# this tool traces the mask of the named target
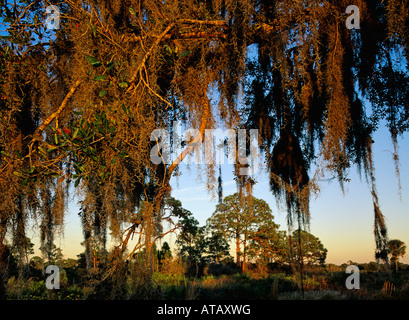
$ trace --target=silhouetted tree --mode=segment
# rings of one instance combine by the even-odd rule
[[[198,276],[199,272],[199,268],[204,261],[204,255],[206,248],[206,243],[205,238],[204,227],[199,227],[199,222],[193,217],[192,212],[186,211],[186,215],[183,216],[179,223],[180,223],[181,228],[176,240],[176,244],[178,249],[178,254],[181,258],[187,265],[189,270],[193,268],[195,270],[193,275]]]
[[[388,241],[387,245],[389,252],[390,257],[390,261],[393,265],[393,268],[394,272],[397,272],[399,258],[404,256],[406,253],[406,246],[404,242],[400,240],[396,239]]]
[[[303,230],[295,230],[292,235],[292,240],[288,247],[288,258],[293,260],[294,263],[299,264],[302,259],[303,265],[312,265],[316,264],[324,266],[328,251],[321,242],[318,237],[315,236],[310,233]],[[301,250],[299,250],[299,242],[301,245]],[[290,252],[292,252],[293,257],[290,257]]]
[[[245,271],[246,265],[246,258],[249,250],[248,246],[249,242],[264,235],[266,227],[273,231],[279,228],[273,221],[274,217],[268,204],[263,200],[250,196],[251,197],[243,196],[241,198],[239,192],[235,194],[225,197],[222,202],[217,205],[215,211],[209,219],[208,222],[210,229],[221,234],[227,239],[232,239],[235,241],[236,259],[237,264]]]

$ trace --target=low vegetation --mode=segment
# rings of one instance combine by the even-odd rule
[[[359,264],[351,261],[341,265],[327,264],[307,267],[303,279],[303,294],[300,285],[300,278],[298,274],[294,274],[288,265],[268,264],[263,266],[258,264],[249,264],[245,273],[235,263],[229,262],[211,263],[202,267],[199,276],[189,276],[189,267],[179,258],[167,257],[155,271],[151,280],[147,281],[141,271],[143,265],[136,259],[127,262],[123,279],[116,284],[121,283],[122,287],[112,290],[112,282],[98,280],[100,273],[96,270],[88,274],[82,253],[78,259],[61,259],[55,263],[60,266],[60,289],[47,290],[45,284],[46,276],[43,266],[34,263],[39,261],[38,257],[31,259],[25,274],[19,276],[17,270],[12,271],[6,284],[7,300],[40,300],[53,299],[58,300],[119,299],[210,300],[236,299],[247,300],[328,300],[371,299],[409,299],[409,265],[399,263],[396,273],[387,265],[374,262]],[[348,290],[345,285],[345,281],[348,276],[344,271],[349,264],[356,264],[360,270],[360,290]]]
[[[180,201],[170,198],[169,202],[180,217],[173,250],[167,242],[157,242],[148,251],[144,248],[135,252],[126,253],[127,259],[117,255],[117,247],[107,250],[96,242],[84,243],[84,252],[79,254],[76,259],[64,259],[62,250],[54,245],[49,255],[34,256],[34,245],[27,236],[24,240],[26,251],[21,252],[11,245],[6,247],[5,298],[13,300],[43,300],[47,299],[66,300],[109,300],[113,299],[162,300],[218,300],[223,299],[256,300],[285,300],[304,299],[311,300],[334,299],[409,299],[409,266],[398,261],[407,253],[405,243],[396,239],[388,241],[388,263],[372,262],[363,264],[351,261],[340,265],[326,263],[327,250],[319,238],[304,230],[294,230],[290,235],[279,230],[267,202],[253,197],[251,201],[235,206],[225,206],[226,201],[221,202],[205,225],[201,227],[190,211],[183,208]],[[359,289],[347,289],[346,280],[350,275],[345,271],[350,264],[359,267]],[[46,269],[50,264],[59,267],[59,288],[47,290],[46,279],[51,275]],[[238,245],[234,251],[236,259],[230,256],[230,239]],[[229,201],[240,204],[240,196],[236,194],[225,198]],[[260,211],[269,218],[259,220]],[[148,262],[151,268],[146,268]]]

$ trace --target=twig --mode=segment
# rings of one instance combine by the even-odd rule
[[[148,79],[148,75],[146,69],[145,65],[143,68],[145,72],[146,80],[146,82],[142,74],[142,69],[140,72],[140,77],[142,81],[149,90],[157,97],[162,101],[167,104],[170,108],[173,108],[172,104],[170,103],[157,93],[149,86]]]
[[[131,84],[127,91],[128,92],[134,88],[134,84],[135,80],[140,72],[140,71],[145,64],[148,58],[152,52],[154,48],[158,46],[163,37],[173,28],[175,24],[171,22],[168,26],[157,38],[155,41],[146,53],[143,58],[141,62],[131,78],[130,81]]]

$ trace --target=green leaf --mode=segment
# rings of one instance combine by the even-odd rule
[[[50,152],[59,148],[57,146],[53,146],[54,147],[50,147],[48,150],[47,148],[47,152]]]
[[[107,75],[95,75],[94,78],[95,81],[102,81],[106,79],[107,77]]]
[[[168,54],[172,54],[173,52],[172,48],[168,45],[166,43],[164,46]]]
[[[6,157],[8,157],[8,155],[5,151],[1,151],[1,154],[5,156]]]
[[[122,151],[117,155],[121,158],[125,158],[126,154]]]
[[[106,96],[105,95],[107,92],[108,91],[104,89],[100,91],[99,96],[100,97]]]
[[[62,130],[62,133],[66,140],[67,138],[67,140],[63,142],[66,142],[61,145],[64,146],[68,139],[69,141],[71,139],[69,135]]]
[[[76,128],[72,137],[72,139],[75,139],[77,137],[79,130],[79,128]]]
[[[102,65],[100,61],[96,58],[91,56],[87,56],[86,58],[92,66],[97,67],[98,67]]]
[[[183,52],[178,56],[181,58],[186,56],[191,53],[191,50],[188,50]]]
[[[134,8],[130,7],[129,10],[129,11],[132,15],[136,15],[136,12]]]
[[[110,163],[112,165],[114,165],[116,161],[116,156],[114,156]]]
[[[128,83],[126,82],[121,82],[117,85],[119,85],[119,87],[123,88],[128,87]]]
[[[81,178],[80,177],[76,179],[74,183],[74,187],[77,187],[79,185]]]
[[[106,64],[107,70],[108,71],[110,71],[114,66],[114,62],[109,62]]]
[[[123,110],[126,115],[129,115],[130,111],[129,107],[124,105],[123,103],[122,105],[121,105]]]
[[[47,157],[47,154],[43,148],[39,146],[38,148],[41,155],[45,157]]]
[[[101,127],[99,126],[96,127],[96,128],[103,136],[105,133]]]

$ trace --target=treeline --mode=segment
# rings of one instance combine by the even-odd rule
[[[44,279],[46,266],[52,263],[63,270],[63,282],[73,284],[90,286],[101,299],[104,294],[100,295],[99,290],[106,291],[115,287],[114,293],[129,285],[129,274],[133,275],[131,282],[136,282],[137,291],[146,286],[152,289],[156,285],[152,282],[150,271],[171,275],[181,275],[196,278],[206,275],[234,274],[246,272],[263,273],[283,271],[289,273],[299,272],[300,264],[306,266],[319,265],[324,267],[327,251],[318,238],[303,230],[296,230],[289,236],[274,223],[274,217],[268,204],[263,200],[252,197],[242,197],[237,193],[223,199],[204,226],[200,226],[192,213],[184,208],[179,200],[169,197],[165,206],[170,212],[166,214],[179,217],[175,231],[177,235],[174,250],[170,248],[169,244],[160,240],[153,244],[148,255],[145,246],[135,252],[128,252],[128,259],[124,261],[116,259],[117,247],[108,250],[97,241],[83,242],[84,252],[78,255],[78,259],[63,259],[61,250],[54,246],[51,253],[43,257],[35,256],[29,260],[28,256],[34,253],[30,239],[26,238],[24,257],[20,256],[21,252],[11,245],[6,247],[7,279]],[[145,266],[148,258],[154,269],[147,272]],[[235,258],[230,254],[231,244],[235,244]],[[157,234],[161,234],[166,230],[158,230]],[[147,293],[139,293],[143,296]]]

